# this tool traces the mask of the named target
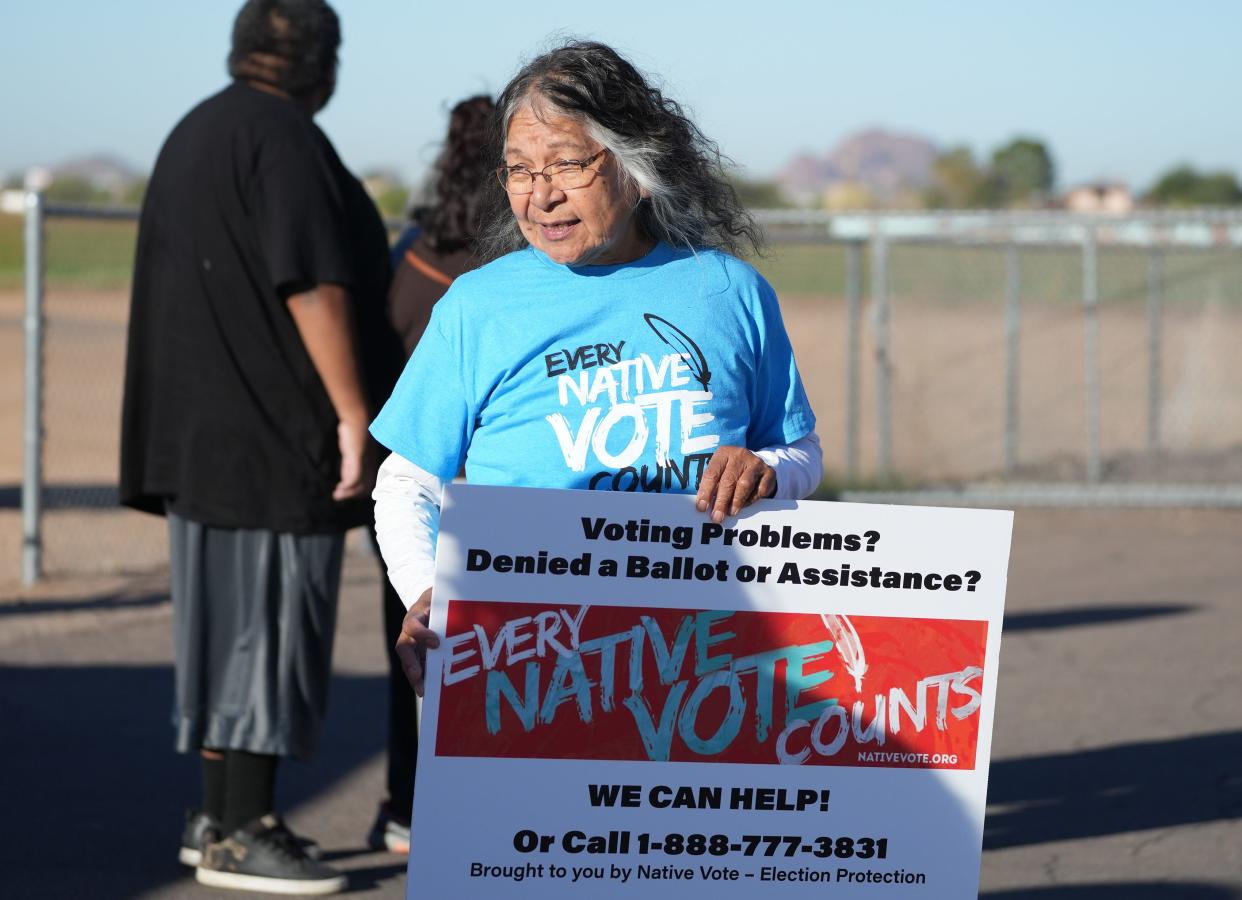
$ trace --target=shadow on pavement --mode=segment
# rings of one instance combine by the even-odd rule
[[[1044,630],[1121,622],[1155,617],[1184,614],[1196,610],[1193,605],[1159,605],[1109,606],[1084,607],[1019,613],[1006,613],[1004,620],[1004,632],[1009,633],[1017,631]]]
[[[1172,900],[1240,900],[1242,894],[1226,886],[1198,883],[1160,882],[1127,882],[1123,883],[1061,885],[980,893],[980,900]]]
[[[1242,730],[1138,743],[992,763],[983,847],[987,850],[1223,820],[1242,816]]]
[[[173,673],[169,666],[4,667],[0,667],[0,771],[4,771],[3,838],[0,842],[0,866],[4,872],[3,895],[14,897],[131,897],[187,877],[188,871],[175,862],[184,810],[198,801],[199,777],[196,759],[173,752],[170,719],[173,697]],[[387,687],[384,676],[335,675],[328,712],[319,750],[311,763],[285,763],[278,780],[278,804],[286,809],[316,797],[383,750]],[[351,889],[364,889],[405,870],[405,861],[350,872]],[[327,847],[337,859],[364,852],[365,823],[359,823],[357,847]]]
[[[119,492],[116,484],[98,483],[70,483],[66,484],[45,484],[41,494],[43,510],[80,509],[115,509],[119,504]],[[20,484],[0,484],[0,509],[20,509],[22,489]]]
[[[67,599],[23,601],[0,603],[0,621],[8,617],[47,614],[65,612],[79,612],[152,607],[171,604],[167,590],[134,596],[122,595],[99,596],[93,595],[79,599],[71,598]]]

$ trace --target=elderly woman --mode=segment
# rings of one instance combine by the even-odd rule
[[[471,483],[579,489],[697,493],[697,508],[719,522],[761,497],[802,498],[818,484],[823,469],[815,426],[773,290],[755,270],[730,254],[759,247],[759,233],[723,176],[719,152],[683,113],[612,49],[597,43],[571,43],[538,57],[519,72],[497,101],[495,210],[480,242],[492,262],[457,279],[439,304],[394,393],[372,426],[373,435],[393,452],[381,468],[375,493],[378,539],[394,585],[409,608],[397,648],[410,683],[422,693],[421,651],[440,642],[427,626],[441,485],[463,466]]]

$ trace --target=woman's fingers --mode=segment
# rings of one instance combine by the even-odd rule
[[[427,589],[407,612],[403,620],[401,630],[395,645],[395,650],[407,679],[416,693],[421,697],[424,691],[425,653],[428,648],[437,648],[440,644],[440,638],[428,625],[431,597],[431,589]]]
[[[421,649],[403,630],[395,643],[395,651],[407,680],[417,695],[421,697],[424,692],[424,674],[423,663],[424,655]]]
[[[753,496],[747,504],[752,503],[759,499],[763,499],[773,497],[776,492],[776,477],[775,470],[770,466],[764,464],[762,474],[757,485]]]
[[[738,454],[729,454],[725,458],[716,488],[716,493],[710,516],[714,522],[721,523],[727,515],[735,514],[738,503],[734,501],[743,485],[743,478],[745,474],[744,465]]]
[[[733,495],[730,514],[736,516],[744,507],[772,494],[775,483],[774,471],[760,459],[752,454],[752,462],[747,464],[737,482]]]
[[[700,512],[709,512],[714,522],[721,523],[727,515],[736,515],[746,506],[761,498],[772,495],[775,487],[774,471],[754,453],[742,447],[726,446],[717,449],[710,460],[699,487],[696,505]]]

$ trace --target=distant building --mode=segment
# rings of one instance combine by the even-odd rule
[[[1062,199],[1062,207],[1071,212],[1123,215],[1131,213],[1134,207],[1134,199],[1128,187],[1124,184],[1115,182],[1082,185],[1069,190]]]
[[[25,213],[25,199],[26,195],[24,191],[16,189],[7,189],[0,192],[0,213],[19,215]]]
[[[824,190],[821,199],[822,206],[830,210],[839,211],[851,211],[871,209],[876,205],[874,196],[866,185],[856,182],[841,181],[831,185]]]

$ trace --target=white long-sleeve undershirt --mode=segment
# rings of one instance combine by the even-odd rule
[[[391,582],[407,609],[433,584],[435,547],[444,484],[442,480],[394,452],[380,466],[374,491],[376,537]],[[755,454],[776,471],[776,499],[803,499],[819,485],[823,475],[822,448],[817,434],[813,432],[788,445],[778,445],[758,450]]]

